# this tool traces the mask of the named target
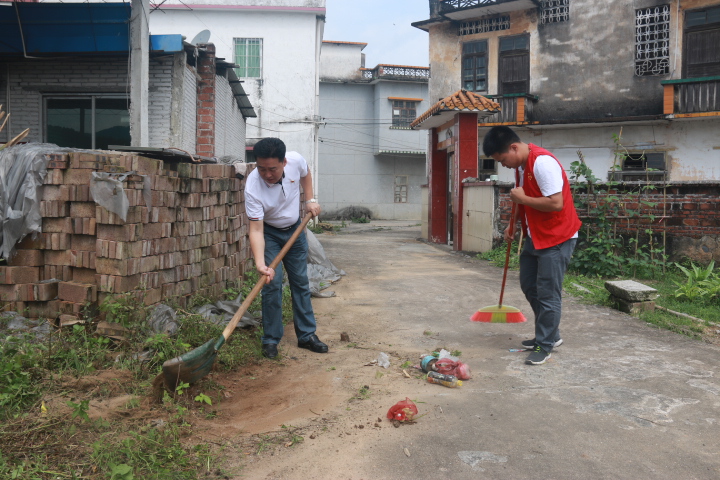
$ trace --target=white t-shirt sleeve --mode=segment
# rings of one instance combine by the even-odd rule
[[[291,151],[286,153],[286,159],[288,160],[288,164],[290,164],[297,168],[301,178],[307,176],[309,170],[307,161],[302,155],[295,151]]]
[[[253,193],[253,186],[257,186],[257,182],[252,182],[251,176],[248,179],[248,183],[253,183],[253,185],[246,185],[245,194],[245,205],[246,213],[249,219],[258,221],[264,219],[264,209],[258,197]],[[251,174],[257,174],[254,170]]]
[[[553,157],[546,155],[541,155],[536,158],[534,166],[534,172],[536,180],[543,196],[548,197],[554,194],[561,192],[563,188],[562,166]]]

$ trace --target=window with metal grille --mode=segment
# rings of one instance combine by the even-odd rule
[[[394,191],[394,203],[407,203],[408,183],[408,175],[401,175],[399,176],[395,176]]]
[[[669,73],[669,47],[670,25],[670,5],[662,5],[654,7],[636,10],[636,35],[635,76],[665,75]]]
[[[487,41],[483,40],[484,41],[470,42],[463,44],[462,70],[462,83],[465,90],[473,92],[483,92],[487,91]]]
[[[463,22],[460,24],[459,35],[468,35],[498,31],[506,30],[510,28],[510,16],[505,15],[503,16],[483,18],[473,21]]]
[[[720,6],[701,10],[688,11],[685,15],[685,21],[683,67],[685,78],[694,78],[720,75]]]
[[[618,171],[610,172],[610,179],[618,181],[660,181],[665,179],[667,174],[666,165],[665,152],[639,152],[635,153],[628,153],[623,160],[622,165],[622,170]]]
[[[236,75],[241,78],[260,78],[262,75],[262,38],[234,38],[234,63],[240,67],[235,69]]]
[[[478,178],[484,178],[485,176],[497,174],[497,165],[494,159],[490,158],[484,158],[480,157],[478,161]]]
[[[541,7],[540,11],[541,15],[541,24],[564,22],[562,21],[568,21],[569,17],[569,0],[541,0]]]
[[[416,111],[417,101],[393,100],[392,111],[392,127],[409,127],[412,122],[416,117]]]
[[[528,93],[529,89],[529,35],[520,35],[516,36],[500,38],[499,79],[500,77],[499,94]]]

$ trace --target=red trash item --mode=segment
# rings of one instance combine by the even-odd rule
[[[456,376],[459,380],[468,380],[472,378],[469,366],[466,364],[458,361],[454,361],[448,358],[443,358],[436,361],[435,364],[435,368],[439,373]]]
[[[418,414],[418,410],[415,404],[407,396],[406,399],[397,403],[391,407],[388,411],[387,416],[388,419],[395,420],[402,422],[407,421],[412,421],[414,416]]]

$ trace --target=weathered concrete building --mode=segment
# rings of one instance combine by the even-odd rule
[[[131,75],[128,58],[130,54],[128,26],[131,10],[128,4],[24,4],[18,5],[21,21],[18,27],[16,14],[7,8],[0,17],[9,26],[1,35],[0,57],[4,65],[0,80],[0,103],[10,115],[4,134],[8,140],[26,128],[31,129],[25,141],[54,143],[62,146],[91,149],[107,149],[109,145],[131,146],[131,90],[138,88],[139,79]],[[244,161],[246,118],[256,116],[229,62],[216,58],[214,44],[189,45],[178,35],[148,35],[147,108],[148,137],[137,147],[175,148],[206,157],[230,157]],[[49,33],[74,27],[73,37],[62,38]]]
[[[300,152],[307,160],[315,177],[317,177],[317,144],[320,52],[326,13],[325,0],[195,0],[191,4],[178,0],[160,1],[150,14],[150,27],[153,33],[182,33],[190,41],[196,37],[209,38],[217,47],[217,56],[235,64],[235,72],[258,116],[247,127],[246,147],[251,155],[252,147],[259,139],[272,136],[282,138],[290,149]]]
[[[421,220],[421,185],[426,183],[425,157],[426,151],[426,133],[410,130],[409,125],[416,115],[430,106],[427,91],[429,68],[380,64],[372,69],[364,68],[364,43],[324,41],[321,54],[320,113],[323,125],[320,131],[320,153],[319,172],[322,179],[319,186],[319,196],[326,214],[332,215],[348,207],[364,207],[369,209],[373,218]]]
[[[720,177],[720,92],[720,0],[611,0],[603,3],[589,0],[429,0],[430,18],[413,24],[430,34],[430,98],[444,98],[461,88],[495,100],[501,105],[501,112],[478,120],[478,139],[494,124],[515,127],[523,140],[545,147],[556,155],[567,170],[578,157],[578,149],[597,178],[620,181],[669,182],[691,197],[697,188],[715,188]],[[681,219],[676,235],[698,237],[720,235],[718,219]],[[500,182],[512,182],[512,171],[497,168],[479,155],[476,169],[454,169],[461,180],[497,174]],[[430,238],[446,243],[447,206],[434,205],[430,188]],[[447,149],[437,149],[448,127],[437,128],[437,143],[432,146],[430,169],[449,169],[436,159],[449,158]],[[462,219],[467,212],[456,211],[456,219]]]

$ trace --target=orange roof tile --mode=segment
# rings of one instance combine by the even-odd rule
[[[418,126],[434,115],[448,111],[475,111],[498,112],[501,110],[500,104],[475,93],[464,90],[459,91],[439,101],[428,110],[413,121],[410,126],[412,128]]]

